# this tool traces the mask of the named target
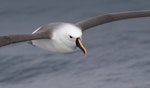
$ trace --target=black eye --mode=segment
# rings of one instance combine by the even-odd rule
[[[69,37],[69,38],[73,38],[70,34]]]

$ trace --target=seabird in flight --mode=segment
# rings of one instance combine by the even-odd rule
[[[93,27],[106,23],[119,20],[134,18],[143,17],[149,17],[150,15],[150,10],[144,10],[142,11],[132,11],[126,12],[112,13],[104,15],[98,16],[91,18],[75,23],[76,24],[62,22],[50,23],[40,27],[31,34],[18,34],[12,35],[0,36],[0,47],[10,44],[15,43],[27,41],[31,41],[31,43],[35,46],[51,51],[55,52],[66,53],[75,51],[77,48],[77,47],[81,49],[83,51],[86,56],[87,52],[87,51],[83,44],[81,40],[82,40],[82,32],[92,27]]]

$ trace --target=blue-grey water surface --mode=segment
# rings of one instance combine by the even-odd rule
[[[0,47],[0,88],[150,88],[150,17],[145,18],[141,18],[124,20],[105,24],[91,29],[84,32],[83,37],[83,41],[88,51],[88,55],[86,56],[79,50],[73,53],[67,54],[57,54],[47,51],[41,49],[33,46],[25,42],[23,43],[14,44],[2,47]],[[125,11],[142,10],[150,9],[150,0],[0,0],[0,35],[3,35],[19,33],[30,33],[40,26],[47,23],[52,22],[70,22],[74,23],[87,18],[99,15],[103,15],[108,13]]]

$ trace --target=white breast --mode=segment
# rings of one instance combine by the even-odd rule
[[[39,40],[32,40],[32,44],[43,49],[54,52],[66,53],[74,51],[73,49],[69,48],[64,45],[59,43],[56,41],[48,39],[41,39]]]

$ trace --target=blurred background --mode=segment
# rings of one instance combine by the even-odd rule
[[[73,53],[67,54],[55,54],[41,49],[33,46],[25,42],[23,43],[19,43],[6,46],[0,48],[0,88],[149,88],[150,84],[150,21],[150,17],[145,18],[140,18],[124,20],[105,24],[97,27],[92,28],[88,30],[83,33],[83,42],[88,51],[88,55],[86,56],[83,55],[82,51],[79,50]],[[69,22],[74,23],[84,19],[99,15],[103,15],[109,13],[129,11],[150,10],[150,0],[0,0],[0,35],[31,33],[35,30],[42,25],[52,22]]]

